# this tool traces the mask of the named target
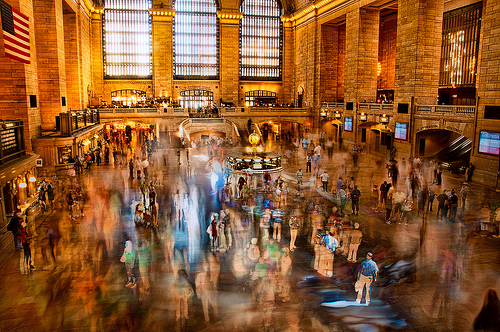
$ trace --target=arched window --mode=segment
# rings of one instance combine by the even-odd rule
[[[240,7],[243,17],[240,23],[240,79],[245,80],[281,80],[282,52],[282,23],[280,18],[281,10],[281,5],[279,1],[275,0],[243,0]]]
[[[104,78],[152,78],[152,49],[151,18],[148,11],[151,6],[151,0],[136,0],[132,1],[114,0],[105,0],[104,4],[103,29]]]
[[[174,0],[173,6],[175,10],[174,23],[174,54],[173,58],[175,79],[218,79],[219,73],[219,54],[218,31],[217,5],[215,0]]]

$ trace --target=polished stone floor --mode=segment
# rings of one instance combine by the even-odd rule
[[[267,278],[252,277],[250,273],[256,267],[247,258],[247,248],[258,229],[241,200],[232,200],[230,205],[232,245],[224,244],[212,255],[207,227],[210,214],[225,206],[213,192],[205,149],[190,150],[190,171],[185,151],[181,150],[181,166],[177,163],[176,149],[166,146],[151,157],[148,180],[153,180],[156,186],[158,209],[158,228],[152,229],[134,224],[133,202],[141,200],[140,181],[129,179],[128,167],[123,164],[94,166],[74,179],[60,173],[55,188],[60,198],[50,213],[46,213],[33,242],[35,269],[25,273],[19,268],[22,253],[12,250],[0,272],[0,331],[328,331],[469,331],[482,305],[488,287],[500,292],[500,240],[479,226],[485,202],[498,202],[500,195],[493,190],[471,183],[465,210],[459,212],[456,222],[436,220],[437,201],[432,212],[417,217],[416,208],[410,212],[408,225],[396,223],[387,224],[384,215],[371,208],[370,192],[373,185],[387,180],[386,157],[361,153],[356,168],[349,153],[336,151],[331,160],[325,155],[320,159],[330,176],[330,188],[339,175],[349,179],[352,175],[362,194],[359,216],[346,215],[346,219],[359,223],[363,236],[356,263],[351,263],[337,250],[331,277],[322,275],[313,269],[314,249],[309,240],[311,207],[317,206],[328,218],[335,203],[321,189],[308,187],[298,192],[295,174],[299,165],[305,171],[305,158],[299,150],[298,158],[286,160],[282,176],[290,191],[281,208],[285,213],[285,220],[294,215],[303,221],[296,244],[298,248],[291,252],[291,275],[285,276],[270,270]],[[379,280],[372,285],[372,303],[368,306],[356,306],[354,285],[357,268],[368,252],[372,252],[380,271]],[[126,265],[120,261],[127,240],[138,250],[150,249],[150,260],[139,254],[132,271],[136,284],[128,285]],[[72,221],[64,197],[68,189],[81,187],[87,197],[82,215]],[[177,190],[189,196],[185,228],[177,226],[174,197]],[[444,172],[442,185],[434,187],[437,194],[453,188],[459,191],[464,177]],[[203,318],[202,299],[217,305],[218,315],[210,308],[208,322]],[[285,222],[279,247],[288,248],[290,237],[289,226]],[[267,195],[261,188],[251,193],[256,208]],[[402,168],[397,190],[405,190],[405,172]],[[422,170],[422,179],[430,180],[432,170]],[[284,152],[279,145],[268,144],[267,149]],[[190,298],[183,292],[192,285],[195,292]],[[178,269],[186,270],[187,279],[178,278]],[[261,239],[258,243],[263,254],[267,240]],[[188,313],[184,312],[183,298],[187,298]],[[175,312],[180,302],[180,316]],[[51,243],[53,248],[55,260],[51,256]]]

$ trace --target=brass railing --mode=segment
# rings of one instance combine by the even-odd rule
[[[91,110],[81,110],[65,112],[59,114],[59,125],[61,136],[69,136],[84,129],[99,123],[99,110],[95,109]]]

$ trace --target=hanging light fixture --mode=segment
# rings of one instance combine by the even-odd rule
[[[19,183],[19,188],[26,188],[27,186],[27,185],[24,179],[21,179],[21,181],[23,182]]]
[[[36,182],[36,179],[32,174],[29,178],[29,182]]]

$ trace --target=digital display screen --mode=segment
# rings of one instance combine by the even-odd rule
[[[479,152],[492,155],[496,155],[496,156],[500,155],[500,133],[482,131],[480,132],[479,145]]]
[[[407,123],[403,123],[397,122],[395,124],[395,139],[406,140],[407,140]]]
[[[352,132],[353,128],[352,130],[352,124],[353,118],[351,117],[348,117],[344,118],[344,131],[347,131]]]

